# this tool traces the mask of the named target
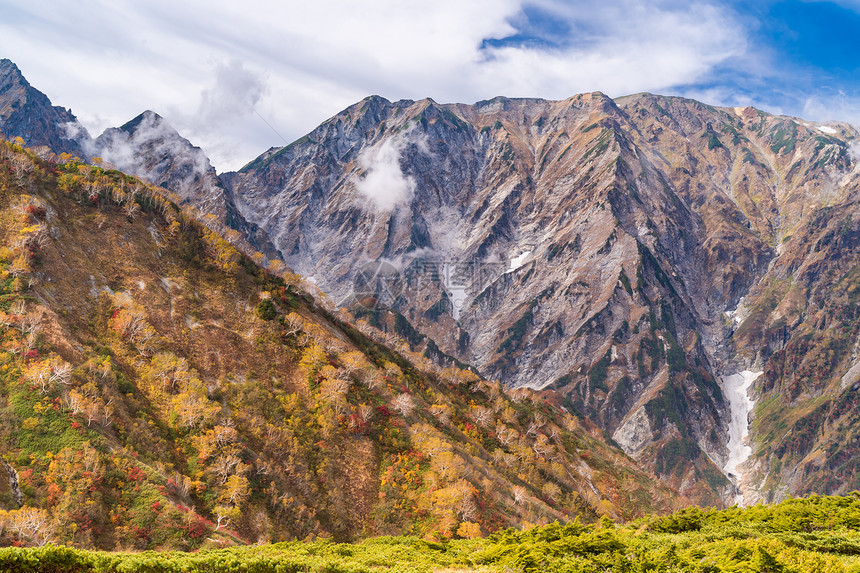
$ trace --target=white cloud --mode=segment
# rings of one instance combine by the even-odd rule
[[[410,176],[404,175],[400,165],[402,153],[407,146],[414,143],[423,149],[423,142],[412,137],[413,129],[409,129],[393,137],[384,139],[381,143],[366,149],[359,155],[358,160],[359,166],[366,171],[355,183],[356,189],[378,209],[386,211],[390,211],[399,205],[407,203],[411,200],[415,189],[415,180]]]
[[[810,97],[804,102],[803,114],[804,118],[820,122],[825,122],[837,120],[847,122],[860,127],[860,98],[850,96],[841,92],[834,94],[821,94]]]
[[[203,90],[198,114],[200,122],[213,123],[238,116],[248,115],[252,113],[264,94],[266,89],[265,79],[260,73],[256,73],[246,68],[243,63],[237,60],[233,60],[218,65],[215,71],[216,79],[214,87]]]
[[[585,91],[603,90],[613,96],[639,91],[659,91],[703,77],[716,64],[745,51],[744,30],[728,9],[700,3],[618,0],[597,4],[580,0],[534,0],[530,2],[571,28],[571,43],[557,47],[512,46],[481,49],[483,40],[507,38],[516,32],[511,22],[521,13],[525,0],[439,0],[423,4],[391,0],[357,3],[340,0],[321,0],[311,3],[279,3],[257,0],[232,3],[150,1],[130,4],[93,0],[82,0],[74,10],[61,11],[45,0],[22,3],[0,0],[5,15],[0,25],[0,54],[16,61],[30,81],[60,105],[70,107],[94,135],[111,125],[120,125],[145,109],[155,110],[210,154],[219,170],[237,168],[271,146],[284,145],[279,135],[291,142],[343,108],[372,93],[395,99],[432,97],[438,101],[472,102],[497,95],[563,98]]]
[[[190,115],[184,114],[181,108],[174,108],[174,114],[179,128],[185,137],[197,142],[206,142],[206,151],[213,164],[237,167],[234,159],[241,156],[243,152],[241,139],[254,140],[254,133],[246,133],[246,127],[261,120],[256,110],[267,91],[267,79],[262,71],[252,70],[242,62],[234,59],[217,64],[214,71],[214,83],[201,91],[198,108]]]
[[[718,63],[743,53],[746,45],[743,32],[725,11],[709,5],[693,4],[664,8],[657,2],[635,2],[623,0],[584,11],[582,3],[544,2],[544,6],[566,20],[573,29],[574,41],[570,47],[552,50],[536,47],[505,47],[492,50],[490,59],[479,69],[478,85],[493,85],[507,95],[525,95],[556,98],[564,98],[579,92],[600,90],[614,96],[643,91],[660,91],[675,85],[696,81]]]

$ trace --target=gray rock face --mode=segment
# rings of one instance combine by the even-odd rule
[[[0,132],[7,138],[21,137],[28,146],[47,146],[57,153],[67,152],[82,157],[86,156],[77,138],[88,140],[89,136],[70,110],[52,105],[47,96],[30,85],[13,62],[3,58],[0,62]]]
[[[718,109],[689,100],[642,94],[614,101],[596,92],[559,101],[495,99],[471,105],[439,105],[431,100],[390,102],[374,96],[352,106],[288,147],[270,150],[225,181],[243,215],[268,233],[288,264],[304,275],[310,275],[340,302],[349,305],[354,273],[368,261],[389,260],[409,279],[394,307],[444,351],[509,385],[561,390],[579,411],[592,418],[639,459],[704,503],[727,495],[728,482],[718,469],[726,457],[727,406],[717,380],[724,362],[734,358],[733,325],[725,316],[761,279],[780,254],[780,243],[812,210],[839,195],[855,165],[848,148],[858,131],[844,123],[820,126],[746,109]]]

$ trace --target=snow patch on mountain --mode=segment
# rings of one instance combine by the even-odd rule
[[[518,256],[511,259],[509,272],[513,272],[519,268],[523,265],[526,259],[531,253],[531,251],[525,251]]]
[[[736,327],[740,325],[746,317],[749,311],[745,308],[744,303],[745,297],[741,297],[736,307],[732,310],[726,310],[725,314],[728,318],[732,320],[733,326]]]
[[[469,286],[457,272],[457,267],[456,263],[442,263],[442,279],[443,285],[451,298],[452,304],[452,315],[455,320],[459,320],[461,310],[465,302],[466,296],[466,292]]]
[[[742,372],[723,377],[723,390],[728,399],[731,416],[729,427],[729,440],[727,446],[729,454],[723,470],[736,486],[740,486],[743,476],[740,467],[752,455],[752,448],[748,445],[749,427],[749,415],[752,411],[755,403],[749,396],[749,389],[753,383],[762,373],[746,370]],[[740,506],[744,506],[744,495],[738,491],[735,497],[735,503]]]

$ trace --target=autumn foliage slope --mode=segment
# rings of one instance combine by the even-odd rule
[[[378,342],[384,335],[305,291],[310,287],[260,255],[243,256],[226,237],[178,209],[167,193],[120,173],[45,153],[43,158],[14,142],[0,144],[0,427],[5,476],[0,470],[0,531],[4,544],[40,545],[51,542],[106,549],[182,549],[330,536],[340,540],[384,534],[413,533],[430,538],[475,537],[508,526],[581,518],[588,523],[603,515],[624,519],[677,506],[677,497],[641,471],[622,452],[607,445],[596,427],[563,411],[556,397],[506,389],[462,369],[440,366],[401,345],[399,352]]]

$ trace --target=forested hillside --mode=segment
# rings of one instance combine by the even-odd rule
[[[510,526],[580,519],[586,524],[604,516],[626,519],[679,507],[687,502],[642,471],[591,423],[570,415],[557,394],[512,391],[455,366],[441,368],[400,341],[310,295],[298,277],[285,274],[283,263],[244,256],[229,242],[238,238],[179,210],[169,194],[122,173],[44,152],[40,156],[16,143],[0,145],[0,450],[7,479],[0,480],[0,542],[19,545],[70,544],[87,549],[192,549],[235,544],[333,537],[336,541],[383,534],[415,534],[429,539],[472,538]]]

